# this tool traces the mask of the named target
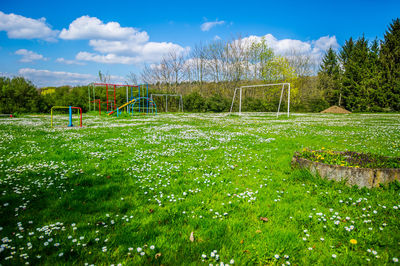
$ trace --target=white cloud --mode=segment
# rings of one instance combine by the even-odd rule
[[[24,49],[20,49],[15,52],[16,55],[20,55],[23,57],[18,61],[23,62],[32,62],[35,60],[48,60],[43,55],[35,53],[35,52]]]
[[[215,35],[213,39],[214,40],[216,41],[221,40],[221,37],[217,35]]]
[[[70,65],[74,64],[79,65],[86,65],[82,62],[81,62],[74,60],[69,60],[62,58],[58,58],[57,57],[56,62],[67,64]]]
[[[136,63],[135,59],[134,57],[124,56],[119,56],[115,54],[107,54],[105,55],[86,52],[79,52],[76,56],[77,61],[78,60],[87,61],[91,61],[99,63],[114,64],[118,64],[116,63],[123,64],[132,64]]]
[[[117,41],[95,40],[91,40],[89,44],[92,46],[95,51],[102,53],[103,59],[99,59],[99,55],[95,57],[90,57],[94,60],[82,59],[82,55],[87,58],[87,52],[80,52],[75,59],[79,60],[83,60],[100,62],[99,60],[105,63],[137,64],[145,62],[149,63],[153,62],[157,62],[161,60],[162,56],[172,50],[176,51],[179,54],[187,52],[190,48],[184,48],[176,44],[169,42],[149,42],[138,45],[134,45],[128,41]]]
[[[95,75],[60,71],[41,70],[30,68],[23,68],[19,70],[18,74],[30,80],[36,85],[40,87],[49,86],[56,86],[69,85],[73,86],[80,85],[86,85],[97,80],[99,78]],[[124,77],[111,75],[111,79],[110,82],[121,83],[126,79]]]
[[[184,48],[176,44],[169,42],[149,42],[139,45],[133,45],[128,41],[117,41],[95,40],[91,40],[89,44],[93,47],[93,49],[99,52],[106,53],[113,53],[129,55],[139,55],[139,54],[144,56],[149,55],[153,55],[157,57],[168,52],[169,50],[174,49],[180,52],[184,52]]]
[[[225,21],[218,21],[218,18],[216,21],[212,22],[207,22],[203,23],[200,27],[202,31],[208,31],[212,28],[218,25],[222,25],[225,24]]]
[[[71,72],[57,71],[41,70],[29,68],[21,68],[18,73],[22,76],[32,81],[35,85],[40,86],[51,86],[74,85],[84,85],[88,84],[96,79],[96,77],[92,75],[88,74],[72,73]]]
[[[303,42],[299,40],[291,39],[285,39],[279,40],[276,38],[271,34],[267,34],[264,36],[255,36],[253,35],[243,39],[244,42],[250,44],[253,42],[259,42],[264,38],[267,45],[272,49],[273,49],[276,54],[283,55],[289,52],[294,49],[299,53],[303,53],[307,52],[311,50],[311,44],[308,42]]]
[[[249,44],[252,42],[259,42],[263,37],[267,44],[276,54],[281,55],[287,55],[295,52],[300,55],[309,55],[317,63],[319,63],[323,56],[326,50],[330,47],[334,49],[340,48],[335,36],[325,36],[321,37],[317,40],[309,41],[304,41],[293,39],[285,39],[279,40],[271,34],[268,34],[264,36],[254,36],[254,35],[244,38],[243,41]]]
[[[82,51],[77,54],[75,59],[79,61],[88,61],[100,63],[115,64],[139,64],[144,62],[149,63],[157,62],[161,60],[162,56],[172,50],[182,53],[186,52],[190,48],[184,48],[177,44],[169,42],[150,42],[147,32],[138,30],[132,27],[122,27],[118,22],[111,22],[105,23],[96,17],[82,16],[71,23],[68,29],[63,29],[60,34],[60,38],[72,40],[79,39],[88,39],[90,45],[96,53],[89,51]]]
[[[14,39],[42,39],[48,41],[55,41],[58,31],[52,30],[46,22],[46,18],[35,19],[29,18],[11,13],[12,14],[6,14],[0,11],[0,31],[6,31],[9,38]]]
[[[114,40],[128,40],[128,39],[132,42],[139,43],[148,42],[149,37],[145,31],[140,32],[136,29],[131,27],[121,27],[118,22],[114,22],[104,23],[96,17],[83,16],[76,19],[70,24],[68,29],[63,29],[59,36],[62,39],[70,40],[85,39],[91,39]]]
[[[338,44],[335,36],[330,37],[328,36],[324,36],[315,41],[313,41],[314,49],[325,51],[329,49],[331,47],[336,50],[340,47],[339,44]]]

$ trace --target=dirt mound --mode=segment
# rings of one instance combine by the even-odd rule
[[[329,107],[329,108],[322,111],[319,113],[326,113],[343,114],[350,114],[351,112],[343,108],[336,106],[333,106]]]

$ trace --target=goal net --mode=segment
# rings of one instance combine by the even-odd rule
[[[158,106],[160,111],[162,110],[168,113],[168,109],[170,109],[170,112],[176,110],[176,106],[173,105],[173,102],[176,102],[177,99],[178,104],[177,108],[179,113],[179,111],[183,112],[183,101],[182,94],[151,94],[150,98],[155,102],[155,98],[158,98],[158,102],[157,106]],[[176,100],[174,101],[173,100],[174,98]],[[172,101],[171,100],[172,97]]]
[[[279,101],[279,103],[277,107],[277,114],[276,112],[277,118],[279,115],[281,106],[284,93],[285,89],[287,92],[287,115],[289,118],[290,108],[290,83],[277,83],[273,84],[268,84],[254,85],[242,86],[238,88],[235,88],[231,106],[230,111],[231,114],[234,110],[234,105],[235,101],[238,102],[238,112],[240,116],[242,109],[242,103],[243,91],[247,89],[256,88],[256,89],[264,87],[270,87],[274,86],[277,87],[281,87],[281,91]]]

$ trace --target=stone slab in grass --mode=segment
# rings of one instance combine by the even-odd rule
[[[309,170],[311,174],[315,175],[317,174],[321,177],[330,180],[341,181],[345,181],[347,185],[352,186],[356,185],[361,188],[364,187],[370,188],[377,187],[381,184],[384,185],[396,180],[400,181],[400,168],[361,168],[349,167],[337,165],[332,165],[324,163],[319,162],[315,162],[310,160],[299,157],[299,154],[295,154],[292,159],[291,163],[293,167],[303,168]]]

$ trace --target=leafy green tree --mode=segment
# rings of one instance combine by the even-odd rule
[[[388,105],[394,110],[399,111],[400,109],[400,20],[398,17],[390,24],[387,31],[385,32],[384,39],[381,43],[380,61],[382,65],[382,86],[383,94],[382,98],[387,101]]]
[[[26,80],[22,77],[15,77],[11,79],[3,77],[4,78],[0,78],[0,113],[29,112],[40,112],[41,99],[38,91],[35,87],[31,82]]]
[[[9,113],[9,110],[11,110],[12,103],[11,101],[12,97],[13,99],[12,90],[10,90],[9,82],[10,84],[10,79],[6,77],[1,77],[0,80],[0,113]]]
[[[249,62],[253,67],[253,79],[260,80],[265,79],[269,79],[272,61],[274,60],[274,53],[272,49],[268,46],[266,42],[265,37],[261,37],[261,41],[252,42],[252,43],[248,52],[248,58]]]
[[[194,92],[187,95],[183,98],[184,106],[184,110],[186,110],[190,112],[202,112],[206,111],[206,101],[198,92]]]
[[[207,109],[208,111],[217,112],[221,112],[228,111],[230,106],[229,105],[229,101],[225,98],[219,93],[216,93],[211,97],[207,99]]]

